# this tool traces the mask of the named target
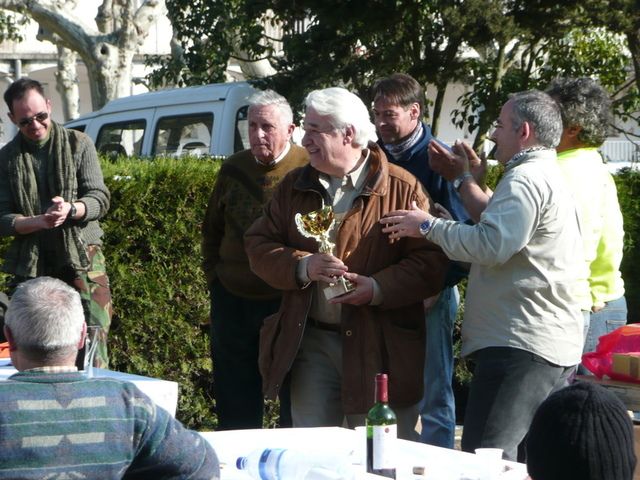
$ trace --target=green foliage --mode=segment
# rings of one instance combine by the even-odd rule
[[[485,49],[483,57],[468,61],[469,73],[467,81],[473,87],[458,98],[459,108],[453,110],[453,121],[459,128],[466,127],[470,133],[480,127],[479,136],[483,135],[490,123],[497,117],[500,107],[506,100],[509,93],[535,88],[545,90],[553,78],[587,76],[595,78],[612,94],[622,90],[627,82],[626,66],[630,64],[631,59],[622,36],[602,28],[595,28],[587,31],[577,27],[559,36],[550,35],[542,38],[528,36],[530,44],[523,43],[517,47],[512,47],[502,58],[498,49]],[[633,112],[637,111],[638,101],[635,88],[615,100],[616,113],[623,118]]]
[[[14,14],[0,9],[0,42],[11,41],[20,42],[24,40],[20,33],[21,28],[28,23],[28,17]]]
[[[501,12],[502,1],[492,0],[440,0],[428,2],[410,0],[365,2],[361,0],[332,0],[321,2],[314,0],[302,0],[297,2],[277,1],[271,5],[277,20],[283,23],[283,37],[284,55],[275,59],[276,75],[265,80],[269,86],[284,94],[297,106],[306,92],[314,88],[343,85],[357,92],[366,102],[370,100],[368,91],[375,78],[397,72],[408,72],[423,85],[432,84],[443,94],[447,83],[461,79],[466,71],[467,58],[460,54],[464,43],[487,43],[495,34],[494,30],[505,25]],[[306,18],[308,26],[303,32],[295,27]]]
[[[206,283],[200,268],[200,226],[209,196],[220,164],[200,159],[181,159],[146,162],[135,159],[103,163],[104,177],[112,195],[112,208],[101,224],[105,232],[104,247],[112,289],[114,316],[109,343],[112,369],[177,381],[180,386],[177,417],[191,427],[213,430],[216,423],[212,408],[214,403],[211,395],[212,373],[207,330],[209,303]]]
[[[264,27],[257,21],[263,13],[252,1],[232,0],[167,0],[166,5],[174,36],[173,55],[168,58],[157,56],[148,57],[147,62],[149,66],[162,65],[147,77],[153,88],[166,85],[187,86],[221,82],[225,81],[228,61],[242,51],[252,57],[264,54],[268,49],[263,43]]]
[[[311,89],[341,85],[355,92],[369,104],[369,89],[376,78],[395,72],[408,72],[425,87],[434,86],[436,91],[431,122],[436,135],[446,86],[454,81],[469,85],[471,89],[460,98],[453,120],[457,125],[478,132],[474,147],[481,143],[508,93],[547,85],[552,77],[562,75],[594,75],[615,95],[617,113],[624,119],[632,118],[639,105],[638,88],[629,88],[633,81],[625,78],[630,64],[640,70],[640,16],[633,0],[569,0],[562,2],[511,0],[373,0],[308,0],[263,2],[255,0],[166,0],[177,42],[171,58],[153,58],[164,65],[150,76],[151,85],[190,85],[221,81],[229,60],[241,56],[254,59],[269,58],[277,73],[269,78],[255,79],[257,86],[272,88],[288,98],[295,111],[300,109],[304,97]],[[636,72],[635,84],[640,85],[640,72]]]
[[[625,233],[624,254],[621,266],[621,272],[625,282],[626,298],[629,312],[628,323],[640,323],[640,193],[640,171],[636,170],[625,169],[614,176],[618,191],[618,198],[623,216]]]

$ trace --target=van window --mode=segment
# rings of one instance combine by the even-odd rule
[[[117,156],[118,155],[141,155],[142,141],[146,124],[146,120],[133,120],[130,121],[106,124],[100,129],[96,142],[96,148],[100,153]]]
[[[86,126],[85,124],[80,124],[75,126],[69,127],[72,129],[81,132],[85,132]]]
[[[248,106],[242,106],[238,111],[236,115],[235,135],[234,142],[234,152],[236,152],[250,148],[249,138],[248,133]]]
[[[162,118],[158,121],[156,131],[154,137],[153,155],[166,155],[179,156],[184,154],[201,155],[209,153],[214,119],[212,113],[200,113],[186,115],[166,117]]]

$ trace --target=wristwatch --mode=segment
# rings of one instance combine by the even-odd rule
[[[70,204],[70,209],[68,214],[67,217],[69,220],[73,220],[76,215],[77,211],[77,210],[73,202],[69,202]]]
[[[419,231],[422,236],[425,237],[427,236],[433,225],[433,221],[428,219],[427,219],[419,225]]]
[[[462,185],[467,178],[471,178],[473,177],[471,173],[467,171],[468,172],[464,172],[453,180],[453,186],[456,192],[460,189]]]

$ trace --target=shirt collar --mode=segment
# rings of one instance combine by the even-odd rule
[[[41,366],[43,367],[38,367],[24,370],[24,372],[41,373],[64,373],[77,372],[78,370],[76,366]]]
[[[361,189],[367,177],[370,152],[369,148],[362,151],[364,159],[358,167],[354,170],[342,177],[334,177],[324,173],[319,173],[319,179],[322,185],[330,192],[335,192],[340,187],[347,186],[357,191]]]
[[[268,164],[265,165],[264,163],[260,162],[257,158],[255,159],[258,164],[263,166],[267,166],[271,167],[275,165],[285,157],[288,153],[291,147],[291,143],[290,142],[286,142],[285,147],[279,156],[274,159]]]

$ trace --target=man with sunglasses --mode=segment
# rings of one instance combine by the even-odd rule
[[[51,101],[46,98],[42,85],[34,79],[21,78],[10,85],[3,96],[9,109],[9,117],[19,130],[16,136],[0,150],[0,236],[14,238],[5,256],[2,269],[11,275],[8,287],[9,293],[25,280],[46,275],[61,279],[78,290],[82,298],[87,324],[101,327],[99,347],[94,364],[103,368],[108,366],[106,339],[111,319],[111,295],[101,247],[103,233],[98,222],[109,210],[110,194],[105,185],[94,145],[88,137],[82,133],[64,128],[51,120]]]

